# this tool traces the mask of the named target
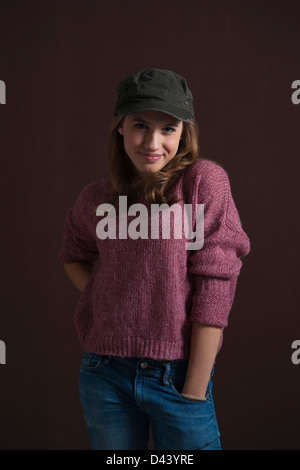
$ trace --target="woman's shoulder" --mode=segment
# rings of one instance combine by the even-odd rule
[[[216,177],[224,175],[228,175],[226,171],[221,164],[221,163],[211,160],[204,158],[198,158],[195,162],[187,167],[187,172],[192,173],[190,174],[198,175],[203,178],[216,176],[214,177]]]
[[[194,185],[204,187],[214,187],[215,190],[219,186],[227,186],[229,183],[229,179],[228,175],[226,171],[221,164],[215,161],[203,158],[199,158],[192,164],[187,167],[185,173],[185,179],[189,180]]]
[[[97,180],[91,182],[84,186],[80,192],[78,198],[79,200],[94,204],[99,204],[107,200],[111,194],[112,189],[109,177],[104,177]]]

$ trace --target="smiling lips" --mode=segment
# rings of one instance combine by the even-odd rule
[[[141,154],[145,160],[147,160],[149,162],[155,162],[161,158],[163,156],[160,154],[155,154],[141,153]]]

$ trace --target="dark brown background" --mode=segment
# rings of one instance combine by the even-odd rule
[[[8,104],[0,106],[1,142],[1,301],[0,338],[7,346],[7,365],[0,365],[0,449],[88,449],[88,442],[80,407],[77,386],[81,353],[72,318],[79,294],[67,279],[57,258],[66,210],[71,206],[83,186],[106,174],[104,155],[107,131],[113,115],[117,83],[128,74],[145,67],[170,68],[185,76],[193,92],[203,155],[222,164],[229,174],[233,194],[244,228],[251,240],[251,254],[245,258],[223,346],[217,360],[214,379],[215,402],[224,449],[300,449],[299,421],[300,366],[291,363],[292,341],[300,338],[299,303],[299,139],[300,107],[291,103],[291,83],[300,77],[300,1],[154,0],[143,2],[134,0],[44,1],[0,0],[0,79],[6,82]]]

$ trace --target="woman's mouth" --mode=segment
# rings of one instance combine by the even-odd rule
[[[146,161],[151,162],[155,162],[161,158],[163,156],[160,154],[155,154],[145,153],[141,153],[141,154]]]

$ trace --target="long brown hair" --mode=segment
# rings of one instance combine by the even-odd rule
[[[143,194],[149,202],[159,204],[166,203],[170,205],[177,201],[170,193],[167,197],[165,192],[168,182],[180,171],[197,160],[199,151],[198,144],[198,137],[199,133],[198,126],[195,120],[188,122],[183,122],[183,129],[179,146],[178,152],[159,172],[146,172],[142,174],[138,173],[124,149],[123,138],[118,131],[124,116],[117,116],[112,122],[108,137],[107,162],[109,171],[110,181],[115,193],[111,202],[117,210],[118,208],[118,199],[119,195],[127,195],[130,204],[136,202],[139,196]]]

